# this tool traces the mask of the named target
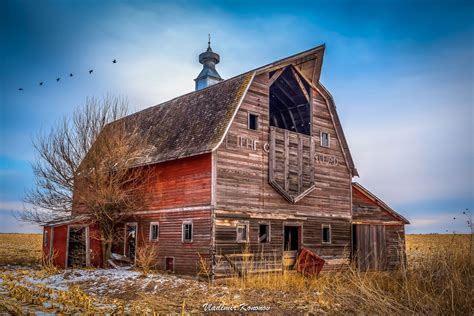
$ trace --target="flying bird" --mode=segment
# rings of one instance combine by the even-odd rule
[[[89,69],[89,74],[92,74],[93,72],[92,68],[90,71]]]
[[[39,85],[42,86],[43,84],[43,82],[39,82]]]
[[[112,62],[115,64],[116,62],[117,64],[117,60],[115,58]]]
[[[60,80],[59,76],[56,80],[58,83]]]
[[[70,73],[69,76],[72,77],[73,77],[73,73]]]
[[[23,88],[20,88],[17,90],[22,91],[23,91]]]

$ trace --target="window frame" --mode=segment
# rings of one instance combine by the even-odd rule
[[[249,241],[249,234],[250,236],[249,227],[249,223],[241,222],[240,222],[236,224],[236,242],[239,243],[248,243]],[[239,226],[245,226],[246,232],[246,239],[244,240],[239,240],[239,234],[238,232]]]
[[[263,244],[267,244],[271,242],[271,223],[269,222],[259,222],[258,225],[258,232],[257,239],[258,237],[258,242]],[[264,241],[260,241],[260,225],[266,225],[268,227],[267,234],[267,241],[263,242]]]
[[[322,224],[321,237],[322,238],[321,240],[322,244],[332,244],[332,231],[331,224]],[[324,229],[327,228],[328,228],[329,236],[329,241],[324,241]]]
[[[321,147],[330,148],[331,144],[331,136],[329,132],[321,131],[320,132],[320,145]],[[327,146],[323,144],[323,134],[327,134],[328,138],[328,142]]]
[[[193,241],[194,235],[194,231],[193,233],[194,228],[193,221],[191,220],[186,220],[182,222],[182,242],[185,243],[192,243]],[[185,225],[191,225],[191,239],[185,239]]]
[[[150,222],[149,235],[149,241],[154,242],[159,241],[160,227],[159,222]],[[157,234],[156,239],[153,239],[152,236],[153,230],[153,226],[157,226]]]
[[[250,130],[254,131],[258,131],[260,126],[259,119],[259,114],[252,112],[249,111],[247,115],[247,129]],[[256,119],[256,128],[254,129],[253,130],[250,126],[250,120],[251,116],[254,116]]]

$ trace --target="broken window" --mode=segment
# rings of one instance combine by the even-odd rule
[[[237,227],[237,239],[236,237],[237,242],[247,242],[248,240],[248,228],[247,224],[238,224]]]
[[[185,242],[192,242],[193,238],[193,225],[191,221],[186,221],[188,222],[183,222],[182,227],[182,241]]]
[[[251,113],[249,113],[248,118],[248,128],[252,130],[257,130],[258,128],[258,115]]]
[[[291,66],[287,66],[283,71],[279,70],[270,73],[272,83],[270,87],[270,125],[280,128],[308,135],[311,135],[311,120],[310,93],[310,89],[309,85],[299,73]]]
[[[322,243],[331,243],[331,226],[326,224],[323,224],[322,227]]]
[[[259,242],[264,243],[266,243],[270,241],[270,228],[269,224],[259,224]]]
[[[154,222],[150,223],[150,240],[153,241],[157,241],[159,238],[159,223],[157,222]]]
[[[329,133],[323,132],[322,131],[320,135],[321,141],[321,146],[326,147],[330,147],[330,137]]]

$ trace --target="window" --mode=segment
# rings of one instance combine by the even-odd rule
[[[44,232],[43,245],[46,246],[48,245],[48,231],[45,230]]]
[[[322,227],[322,243],[331,243],[331,226],[326,224],[323,224]]]
[[[248,240],[248,225],[246,224],[238,224],[237,227],[236,232],[237,230],[237,239],[236,237],[237,242],[247,242]]]
[[[249,113],[248,118],[248,128],[252,130],[257,130],[258,128],[258,115],[251,113]]]
[[[185,242],[192,242],[193,240],[193,226],[192,221],[187,221],[182,223],[182,241]]]
[[[150,241],[157,241],[159,238],[159,223],[157,222],[153,222],[151,223],[150,224]]]
[[[268,224],[261,224],[263,223],[259,224],[259,237],[258,241],[262,243],[266,243],[270,241],[270,225]]]
[[[323,132],[321,132],[320,136],[321,142],[321,146],[326,147],[330,147],[330,137],[329,133]]]

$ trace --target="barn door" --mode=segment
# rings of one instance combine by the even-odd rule
[[[72,225],[68,226],[67,247],[67,267],[72,268],[76,268],[83,267],[87,266],[89,262],[88,255],[88,227],[83,225]]]
[[[386,266],[386,252],[385,229],[385,225],[355,225],[355,235],[354,246],[356,247],[355,252],[357,256],[357,264],[360,271],[371,271],[384,270]]]

